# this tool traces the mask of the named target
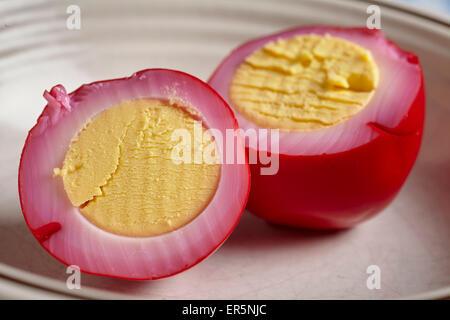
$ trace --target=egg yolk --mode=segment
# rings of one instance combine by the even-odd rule
[[[194,130],[198,130],[198,122],[187,110],[159,100],[142,99],[124,102],[105,110],[90,120],[73,140],[65,157],[62,168],[54,170],[55,175],[62,176],[64,187],[70,201],[91,222],[100,228],[115,234],[141,237],[158,235],[180,228],[201,213],[211,200],[216,190],[220,175],[220,164],[201,161],[173,161],[173,152],[181,140],[173,137],[174,130],[184,130],[194,139],[199,139]],[[202,148],[213,145],[213,153],[217,152],[215,141],[204,126],[200,124],[200,141],[189,143],[188,147],[193,156],[195,146]]]
[[[311,34],[282,39],[267,44],[247,57],[234,74],[229,91],[231,102],[237,111],[245,117],[261,127],[276,128],[286,131],[308,131],[326,128],[337,124],[355,115],[366,106],[375,92],[379,79],[378,67],[369,51],[349,41],[328,35],[322,36]]]

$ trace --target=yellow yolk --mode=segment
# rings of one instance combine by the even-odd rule
[[[117,234],[129,236],[152,236],[168,232],[183,226],[202,212],[214,195],[220,176],[220,164],[202,161],[173,161],[173,149],[179,147],[180,139],[174,139],[173,133],[179,129],[187,131],[193,139],[197,139],[194,130],[198,129],[199,123],[186,111],[180,108],[158,100],[134,100],[119,104],[104,111],[92,119],[73,140],[64,160],[62,168],[54,170],[55,175],[62,176],[65,190],[72,204],[80,209],[81,213],[91,222],[104,230]],[[209,132],[200,125],[200,141],[189,143],[189,149],[194,156],[194,146],[204,147],[213,145],[213,154],[217,152],[217,146]]]
[[[269,43],[246,58],[234,74],[229,91],[231,102],[238,112],[261,127],[276,128],[287,131],[307,131],[325,128],[335,125],[353,116],[364,108],[370,100],[378,84],[379,78],[378,68],[369,51],[351,42],[332,36],[304,35]]]

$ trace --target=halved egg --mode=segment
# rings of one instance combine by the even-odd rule
[[[317,26],[310,26],[293,29],[250,41],[235,49],[219,66],[207,82],[230,104],[244,133],[270,129],[273,135],[246,135],[246,147],[249,155],[269,152],[273,160],[278,159],[276,170],[262,171],[267,165],[260,161],[250,162],[252,185],[247,208],[256,215],[277,224],[318,229],[335,229],[352,227],[379,212],[393,200],[411,171],[420,147],[423,130],[425,102],[422,70],[416,55],[401,49],[385,38],[379,30]]]
[[[19,173],[19,190],[22,209],[27,224],[42,246],[52,255],[65,264],[78,266],[83,272],[127,279],[155,279],[175,274],[191,267],[206,257],[222,244],[232,231],[240,217],[245,206],[249,190],[249,169],[246,161],[227,163],[221,161],[227,150],[244,153],[244,144],[237,128],[237,122],[226,102],[204,82],[185,73],[162,69],[151,69],[138,72],[127,78],[96,82],[82,86],[69,95],[60,84],[44,94],[48,103],[26,140],[21,159]],[[230,129],[234,133],[232,149],[226,146],[223,138]]]

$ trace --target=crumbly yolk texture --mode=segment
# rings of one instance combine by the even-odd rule
[[[195,119],[186,111],[163,101],[142,99],[125,102],[104,111],[89,121],[73,140],[64,160],[62,168],[54,170],[55,175],[62,176],[65,190],[72,204],[80,209],[81,213],[95,225],[107,231],[120,235],[141,237],[157,235],[171,231],[184,225],[196,217],[206,207],[213,196],[217,187],[220,175],[220,165],[215,163],[211,164],[200,161],[173,161],[172,150],[179,142],[171,136],[175,129],[184,129],[194,138]],[[191,154],[194,154],[194,146],[217,146],[209,132],[201,125],[203,139],[191,144]]]
[[[308,131],[326,128],[339,123],[353,116],[366,106],[375,92],[379,79],[379,71],[370,51],[346,40],[327,35],[323,36],[310,34],[271,42],[247,57],[234,74],[229,91],[231,102],[238,112],[259,126],[289,131]]]

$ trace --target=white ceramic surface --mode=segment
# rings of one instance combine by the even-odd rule
[[[42,91],[60,82],[70,91],[85,83],[103,79],[126,76],[143,68],[164,67],[183,70],[205,80],[228,52],[243,41],[287,28],[308,24],[365,25],[367,3],[360,1],[242,1],[85,1],[18,1],[0,2],[0,298],[71,298],[75,297],[110,298],[187,299],[193,298],[240,299],[363,298],[450,297],[450,73],[450,25],[391,8],[382,7],[382,27],[384,32],[403,47],[417,53],[424,68],[428,103],[425,136],[418,162],[399,196],[383,213],[358,227],[348,231],[321,233],[291,229],[270,225],[246,212],[235,231],[224,245],[204,262],[185,272],[170,278],[149,282],[137,282],[82,275],[80,290],[67,290],[66,285],[66,268],[42,249],[26,227],[19,206],[17,187],[17,171],[20,153],[28,130],[35,122],[45,103],[42,97]],[[82,24],[79,32],[66,29],[66,8],[72,4],[80,5]],[[368,290],[366,286],[368,265],[378,265],[381,269],[381,290]]]

